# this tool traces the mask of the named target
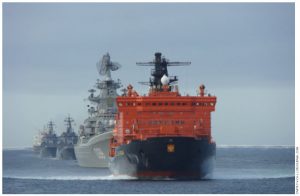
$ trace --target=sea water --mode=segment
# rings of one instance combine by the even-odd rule
[[[41,158],[33,152],[31,148],[3,150],[3,193],[88,193],[143,193],[147,194],[164,193],[193,193],[197,194],[224,193],[228,194],[237,193],[278,193],[285,194],[294,193],[295,189],[295,151],[294,147],[279,146],[266,146],[262,147],[256,146],[218,146],[217,151],[214,174],[202,180],[184,181],[179,181],[171,179],[159,180],[138,180],[132,177],[126,176],[113,176],[107,168],[88,168],[78,167],[76,160],[60,160],[53,158]]]

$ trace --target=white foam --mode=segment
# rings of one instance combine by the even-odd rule
[[[23,179],[43,180],[134,180],[137,178],[133,177],[124,175],[113,176],[115,175],[109,175],[107,176],[2,176],[5,178]]]
[[[3,178],[23,179],[38,180],[81,180],[85,181],[104,180],[136,180],[137,178],[125,175],[120,175],[116,176],[112,175],[109,175],[105,176],[3,176]],[[238,180],[261,179],[282,178],[294,178],[295,176],[291,174],[287,174],[261,175],[252,175],[232,174],[228,174],[214,173],[207,176],[203,179],[216,180]],[[172,178],[154,178],[151,180],[175,180]]]

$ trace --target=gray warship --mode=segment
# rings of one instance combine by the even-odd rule
[[[56,155],[58,159],[65,160],[74,160],[76,159],[74,150],[74,146],[77,142],[78,141],[78,137],[76,133],[74,131],[72,127],[72,123],[75,121],[69,116],[63,121],[66,123],[66,131],[61,134],[62,135],[58,137],[57,148],[57,150]]]
[[[40,154],[41,157],[56,157],[57,145],[57,137],[55,132],[54,131],[54,123],[51,121],[50,121],[47,126],[46,130],[42,133],[41,141]]]
[[[86,167],[108,167],[108,154],[109,142],[112,137],[112,131],[114,127],[114,121],[116,112],[117,114],[117,109],[115,100],[118,95],[116,90],[121,87],[120,80],[114,81],[111,77],[111,71],[117,70],[122,66],[118,63],[110,61],[110,56],[108,53],[102,56],[104,57],[97,64],[97,69],[99,73],[103,78],[102,80],[97,80],[95,87],[99,89],[99,93],[96,97],[95,94],[96,90],[92,89],[89,90],[90,94],[88,98],[92,106],[88,105],[88,112],[89,116],[80,127],[79,132],[79,138],[78,142],[74,147],[76,156],[79,166]]]

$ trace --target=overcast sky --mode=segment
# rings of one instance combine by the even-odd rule
[[[76,120],[76,131],[87,115],[86,106],[88,102],[83,100],[88,96],[87,90],[93,87],[97,78],[101,78],[96,69],[96,63],[105,52],[110,52],[112,60],[122,64],[122,69],[112,73],[112,78],[120,78],[124,87],[131,83],[141,95],[146,93],[148,88],[137,83],[141,81],[147,81],[150,75],[150,67],[136,67],[135,62],[153,60],[155,52],[160,51],[166,58],[176,61],[191,61],[192,65],[185,67],[169,67],[169,75],[179,75],[179,90],[183,93],[196,94],[196,90],[200,84],[204,83],[208,91],[218,97],[216,110],[212,115],[212,134],[218,145],[294,145],[295,121],[295,43],[294,3],[188,3],[170,3],[166,4],[144,3],[112,3],[3,3],[3,147],[14,147],[31,146],[33,137],[49,120],[55,120],[58,135],[65,129],[63,120],[69,114]]]

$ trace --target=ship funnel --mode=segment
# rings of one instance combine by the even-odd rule
[[[158,52],[156,52],[155,55],[155,61],[156,63],[160,63],[161,61],[161,57],[162,53]]]
[[[161,77],[161,83],[164,85],[168,85],[169,83],[169,79],[166,75],[163,75],[162,79]]]
[[[204,93],[205,87],[202,83],[202,86],[201,84],[199,88],[200,90],[200,96],[203,97],[205,93],[205,91]]]

